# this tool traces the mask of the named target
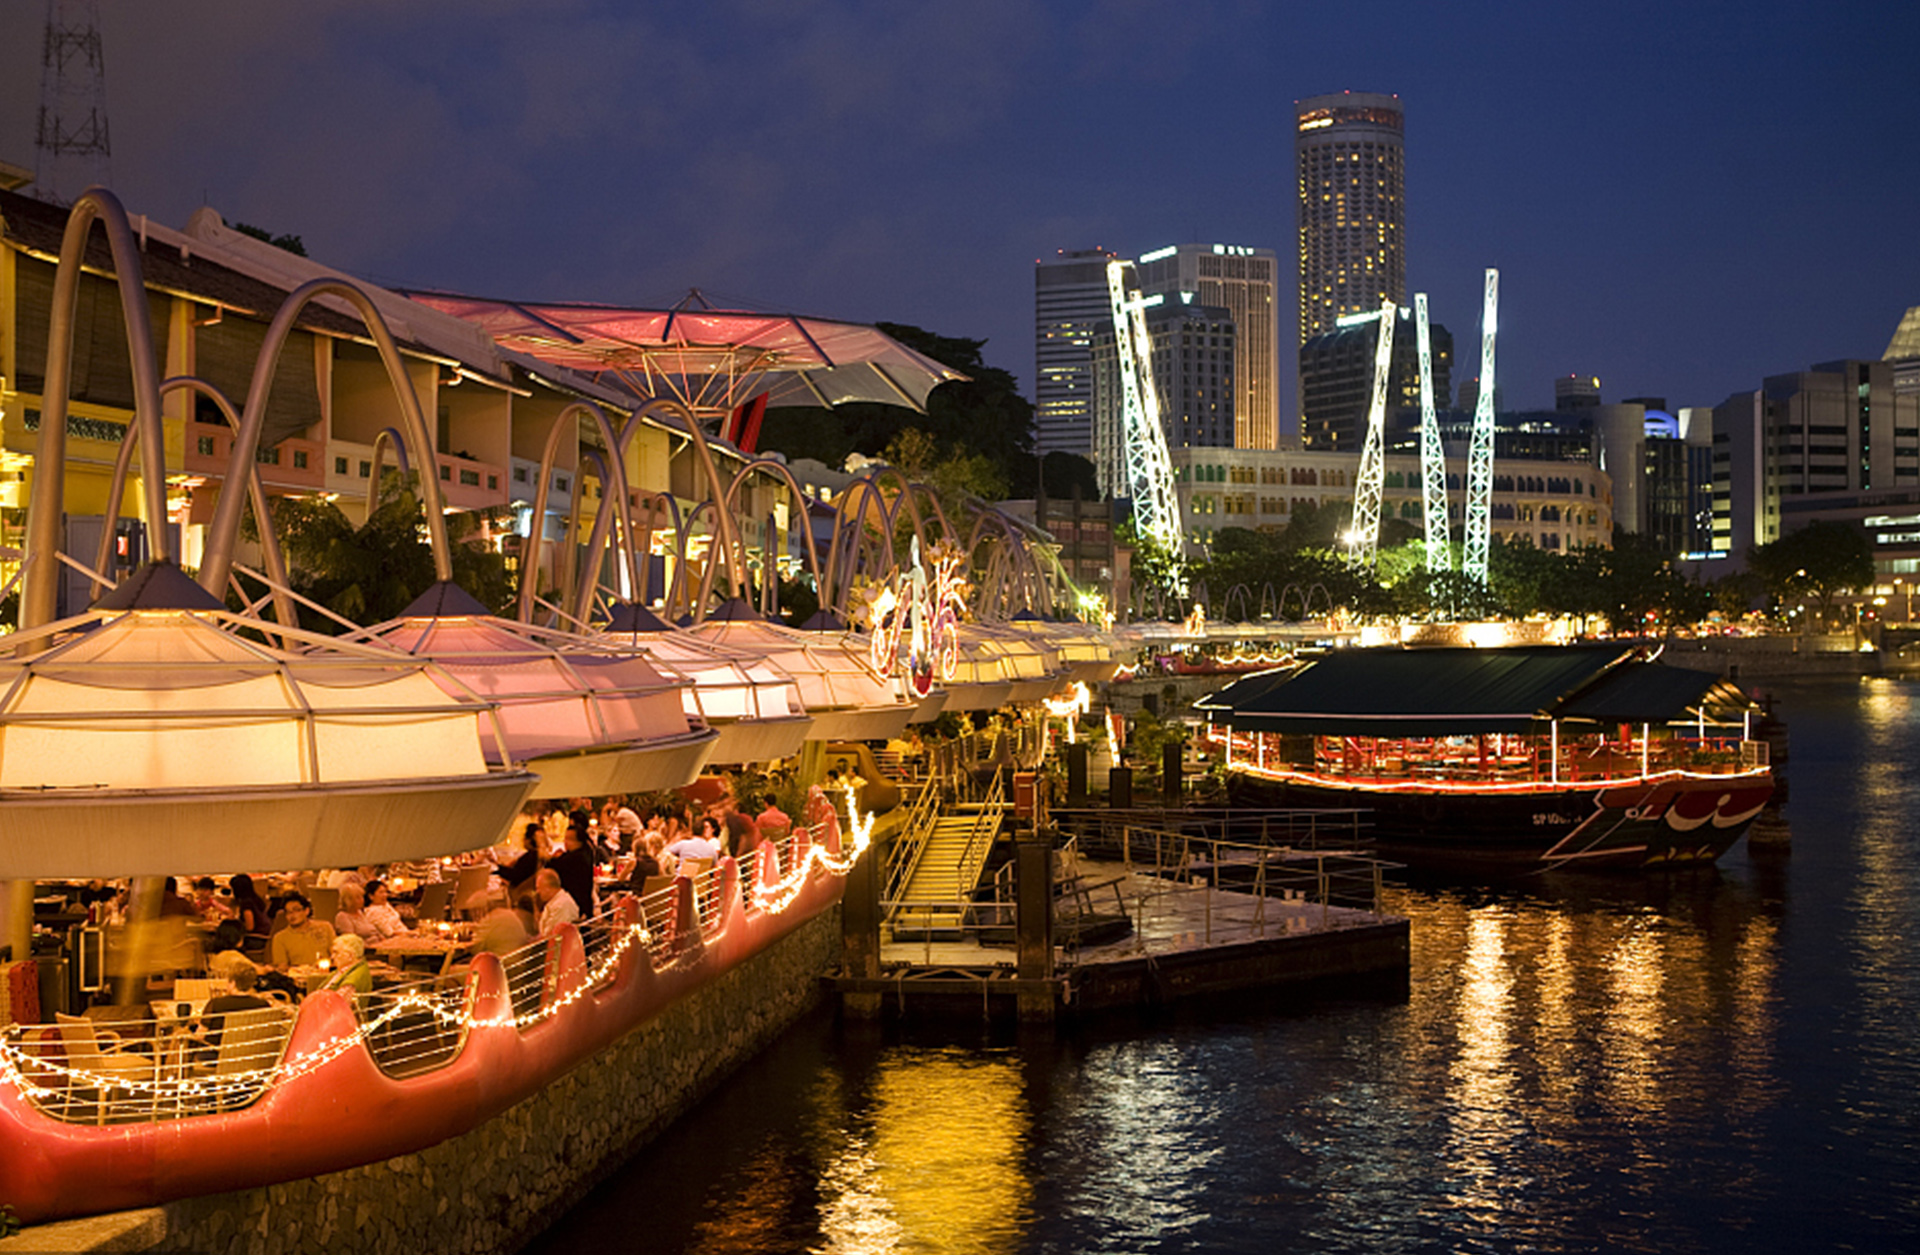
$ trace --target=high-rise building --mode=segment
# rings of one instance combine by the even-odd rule
[[[1811,370],[1767,377],[1757,391],[1736,393],[1713,410],[1715,538],[1736,555],[1752,545],[1771,542],[1791,527],[1782,516],[1790,507],[1822,508],[1806,498],[1841,499],[1920,487],[1920,396],[1896,391],[1893,362],[1848,360],[1819,364]]]
[[[1142,294],[1160,294],[1170,303],[1225,308],[1237,329],[1236,385],[1230,443],[1238,448],[1276,448],[1279,434],[1278,361],[1278,259],[1275,250],[1237,245],[1188,244],[1164,247],[1141,256],[1137,268]]]
[[[1601,394],[1600,381],[1597,376],[1572,374],[1554,380],[1555,409],[1561,413],[1596,407],[1601,404]]]
[[[1093,447],[1091,342],[1095,329],[1112,321],[1105,266],[1113,255],[1101,249],[1061,251],[1056,258],[1036,260],[1035,283],[1036,342],[1035,357],[1035,453],[1040,456],[1057,451],[1091,458]]]
[[[1315,451],[1344,451],[1357,455],[1365,436],[1379,329],[1379,312],[1346,316],[1334,330],[1314,337],[1300,348],[1301,445]],[[1390,413],[1420,406],[1417,334],[1410,309],[1400,309],[1393,342],[1387,405]],[[1444,411],[1449,407],[1453,346],[1450,331],[1438,323],[1429,325],[1435,406]]]
[[[1296,104],[1297,221],[1299,256],[1299,344],[1333,330],[1341,316],[1377,310],[1386,300],[1403,305],[1407,299],[1405,274],[1403,113],[1398,97],[1384,94],[1346,92],[1303,99]]]
[[[1169,448],[1236,448],[1236,327],[1228,309],[1148,297],[1154,303],[1145,310],[1158,408]],[[1126,472],[1124,415],[1115,338],[1110,320],[1094,336],[1094,462],[1102,490],[1110,496],[1130,496]]]

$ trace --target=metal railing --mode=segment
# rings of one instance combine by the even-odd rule
[[[1005,796],[1006,773],[997,771],[986,796],[979,802],[980,807],[957,866],[958,884],[971,886],[977,884],[980,871],[999,832],[1004,811],[1007,805]]]
[[[1118,810],[1105,807],[1054,808],[1050,812],[1058,828],[1079,838],[1083,852],[1092,857],[1120,857],[1121,834],[1130,827],[1182,833],[1237,844],[1310,850],[1353,850],[1367,847],[1371,810],[1354,808],[1338,809],[1223,807],[1139,807]]]
[[[1321,925],[1326,926],[1335,907],[1381,916],[1385,871],[1401,865],[1355,853],[1316,851],[1224,841],[1188,833],[1129,827],[1121,832],[1120,863],[1129,874],[1245,892],[1255,899],[1255,927],[1264,926],[1266,903],[1275,899],[1321,906]],[[1211,941],[1213,895],[1207,895],[1207,934]]]
[[[882,897],[891,899],[899,897],[905,886],[910,882],[934,830],[937,819],[939,790],[930,782],[920,787],[905,820],[890,842]]]

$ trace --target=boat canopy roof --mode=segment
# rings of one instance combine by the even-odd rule
[[[1342,650],[1295,667],[1257,673],[1236,681],[1195,706],[1236,730],[1301,734],[1413,737],[1455,736],[1494,732],[1524,733],[1552,720],[1666,723],[1708,709],[1724,714],[1752,708],[1745,696],[1713,674],[1646,661],[1634,644],[1487,649]]]

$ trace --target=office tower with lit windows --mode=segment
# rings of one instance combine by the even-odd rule
[[[1299,256],[1299,344],[1334,330],[1341,316],[1378,310],[1384,301],[1407,304],[1404,229],[1403,111],[1397,96],[1373,93],[1346,92],[1303,99],[1296,104],[1297,221]]]
[[[1279,434],[1278,361],[1278,257],[1275,250],[1228,244],[1171,245],[1143,254],[1137,265],[1141,291],[1146,295],[1161,295],[1167,303],[1226,309],[1237,332],[1237,359],[1233,364],[1236,383],[1229,443],[1236,447],[1269,449],[1277,447]]]
[[[1299,384],[1301,396],[1301,446],[1306,449],[1358,453],[1366,433],[1379,331],[1379,312],[1345,316],[1333,330],[1311,338],[1299,350]],[[1392,345],[1387,402],[1390,417],[1404,411],[1418,412],[1420,404],[1418,346],[1411,309],[1400,309]],[[1433,391],[1437,408],[1444,411],[1450,407],[1453,340],[1445,325],[1433,323],[1430,328]]]
[[[1091,458],[1093,449],[1093,373],[1091,346],[1095,330],[1111,324],[1112,315],[1105,265],[1113,255],[1101,249],[1061,251],[1054,258],[1037,260],[1035,274],[1036,343],[1034,385],[1035,419],[1035,454],[1041,456],[1058,451]]]

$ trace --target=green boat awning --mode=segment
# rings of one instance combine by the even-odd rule
[[[1418,737],[1529,732],[1554,719],[1667,723],[1716,695],[1745,705],[1745,699],[1714,675],[1641,661],[1631,644],[1500,649],[1361,649],[1338,651],[1298,668],[1247,676],[1196,706],[1237,731],[1301,734]]]

